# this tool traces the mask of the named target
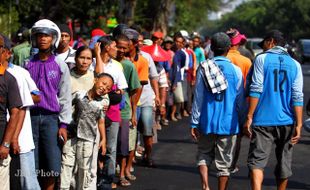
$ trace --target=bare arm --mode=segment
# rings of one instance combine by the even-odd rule
[[[161,115],[164,115],[166,112],[166,108],[165,106],[167,94],[167,88],[165,87],[161,87],[163,88],[159,88],[160,94],[160,111]]]
[[[96,74],[99,74],[104,72],[104,68],[103,64],[104,64],[102,59],[101,56],[101,51],[100,47],[101,43],[99,42],[98,41],[95,45],[94,49],[95,53],[96,62],[95,71]]]
[[[296,122],[295,131],[293,136],[291,140],[291,142],[293,145],[298,143],[298,142],[301,137],[302,120],[303,111],[302,108],[304,107],[300,106],[294,106],[295,118]]]
[[[12,138],[16,129],[18,115],[19,109],[17,108],[12,108],[10,111],[10,118],[7,125],[4,136],[2,143],[6,142],[7,143],[11,143]],[[0,159],[6,159],[9,153],[9,148],[4,147],[1,143],[0,150]]]
[[[252,133],[251,131],[251,127],[250,129],[252,122],[253,116],[259,100],[259,98],[251,97],[249,99],[249,109],[246,120],[243,131],[245,135],[249,137],[250,139],[251,137]]]
[[[106,119],[102,118],[100,119],[99,119],[98,123],[98,127],[100,135],[100,141],[98,149],[99,148],[100,150],[100,147],[102,151],[102,155],[105,155],[106,153],[106,139],[105,120]]]
[[[136,115],[137,104],[138,104],[140,97],[142,93],[143,85],[142,87],[137,89],[135,94],[132,94],[130,97],[131,104],[132,108],[132,122],[133,126],[137,126]]]
[[[35,104],[39,103],[41,100],[40,95],[37,95],[31,94],[33,101]]]
[[[23,126],[24,120],[26,113],[26,108],[23,108],[19,109],[17,116],[16,129],[13,135],[11,143],[11,147],[13,148],[13,152],[14,154],[18,154],[20,150],[19,147],[18,139],[20,132],[21,131]]]
[[[158,84],[158,80],[156,79],[151,79],[151,85],[155,94],[155,102],[158,107],[160,104],[159,89]]]

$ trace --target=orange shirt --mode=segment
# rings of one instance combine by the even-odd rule
[[[138,54],[138,59],[136,60],[132,60],[133,63],[137,71],[139,79],[141,84],[144,85],[148,83],[149,73],[149,65],[147,59],[145,59],[142,55]]]
[[[250,59],[240,54],[241,53],[237,50],[229,50],[227,57],[232,63],[240,68],[243,76],[244,83],[244,85],[246,81],[246,77],[252,64]]]

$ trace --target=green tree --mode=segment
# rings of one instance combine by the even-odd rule
[[[288,0],[253,0],[242,4],[235,9],[234,11],[223,16],[223,18],[218,22],[217,29],[223,31],[231,27],[237,28],[250,37],[263,36],[266,31],[273,29],[278,29],[285,33],[288,37],[293,39],[303,37],[310,37],[310,5],[307,0],[300,0],[296,1]]]
[[[11,37],[11,34],[16,31],[17,31],[20,25],[19,20],[18,13],[14,6],[9,2],[3,3],[5,4],[0,5],[0,24],[1,32],[9,37]]]

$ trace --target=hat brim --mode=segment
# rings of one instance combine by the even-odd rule
[[[263,49],[263,47],[265,39],[264,39],[256,45],[260,46],[259,47]]]
[[[236,45],[240,44],[240,45],[244,44],[247,40],[245,36],[246,35],[240,34],[235,37],[231,39],[231,45]]]

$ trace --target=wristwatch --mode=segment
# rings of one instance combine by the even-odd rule
[[[3,146],[6,148],[10,148],[10,143],[6,142],[3,142],[2,145]]]
[[[159,105],[164,108],[167,106],[164,104]]]

